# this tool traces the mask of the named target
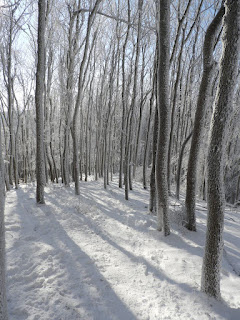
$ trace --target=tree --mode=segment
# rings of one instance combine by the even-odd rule
[[[82,60],[80,64],[80,67],[78,79],[78,90],[77,95],[74,112],[73,119],[72,129],[73,147],[73,167],[75,183],[75,194],[78,195],[80,194],[79,177],[79,157],[78,152],[79,148],[78,143],[77,129],[78,123],[78,119],[80,108],[81,101],[83,92],[84,68],[87,61],[87,56],[90,44],[90,35],[94,19],[95,19],[96,13],[97,10],[102,0],[96,0],[95,4],[88,18],[86,35],[85,42],[84,51]]]
[[[6,291],[5,280],[5,236],[4,215],[5,193],[4,174],[4,168],[2,156],[2,149],[1,132],[2,128],[0,125],[0,320],[6,320],[8,319],[7,312]],[[1,125],[1,121],[0,119],[0,123]]]
[[[73,9],[69,4],[68,9],[69,14],[68,37],[68,41],[67,64],[67,69],[66,92],[66,104],[67,106],[65,124],[64,142],[63,161],[63,179],[66,186],[69,186],[70,180],[69,168],[70,166],[69,162],[70,142],[70,131],[72,119],[73,99],[73,94],[74,70],[76,62],[75,62],[78,49],[79,49],[79,39],[80,31],[79,12],[75,11],[76,7],[76,2],[73,3]],[[74,32],[74,23],[76,19],[75,28]],[[79,4],[78,7],[79,10]]]
[[[130,5],[130,1],[128,0],[128,22],[126,34],[123,46],[122,53],[122,105],[122,126],[120,142],[120,151],[119,172],[119,187],[122,188],[122,180],[123,164],[124,144],[124,136],[126,124],[125,124],[127,99],[126,98],[126,87],[125,70],[126,50],[129,36],[130,28],[130,12],[131,14]],[[129,197],[128,196],[128,183],[127,179],[125,179],[125,198]],[[124,172],[125,174],[127,168],[125,165],[124,168]],[[126,173],[125,176],[126,177]]]
[[[170,128],[170,118],[169,87],[169,78],[170,56],[170,0],[159,0],[158,14],[159,16],[158,35],[159,39],[158,62],[158,72],[157,77],[158,81],[157,90],[157,99],[159,122],[157,149],[156,160],[156,198],[157,208],[158,230],[160,231],[163,229],[165,236],[170,235],[170,230],[168,212],[169,208],[168,199],[168,176],[167,172],[168,164],[168,152]]]
[[[190,133],[184,141],[181,147],[180,153],[179,156],[177,171],[176,192],[176,197],[179,201],[180,186],[181,174],[182,163],[184,151],[186,146],[188,142],[191,138],[192,136],[192,132],[190,132]]]
[[[192,231],[196,231],[195,203],[196,195],[197,167],[199,160],[199,156],[204,128],[206,110],[208,105],[212,79],[214,72],[215,63],[214,59],[213,54],[219,31],[221,25],[222,17],[224,13],[224,6],[222,6],[213,20],[209,26],[206,32],[204,43],[203,52],[203,72],[200,86],[199,91],[193,131],[190,151],[188,163],[187,182],[186,198],[185,202],[187,218],[187,228]]]
[[[44,204],[44,196],[45,174],[45,167],[44,144],[44,116],[43,99],[44,89],[45,67],[45,0],[39,0],[38,3],[38,50],[37,54],[38,58],[37,64],[36,83],[35,101],[36,107],[36,140],[37,144],[36,157],[36,176],[37,180],[36,199],[37,203]]]
[[[210,139],[210,143],[208,157],[208,217],[207,224],[206,241],[202,272],[202,291],[218,299],[220,298],[220,273],[223,244],[224,213],[225,207],[224,182],[224,163],[229,120],[232,112],[232,103],[236,80],[240,46],[240,1],[227,0],[225,5],[226,11],[224,18],[223,35],[223,49],[220,67],[220,73],[218,87],[215,102]]]

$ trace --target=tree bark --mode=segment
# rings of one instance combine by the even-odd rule
[[[158,104],[159,126],[157,147],[156,166],[156,193],[158,230],[161,232],[162,228],[165,236],[170,235],[170,226],[168,214],[169,207],[168,198],[168,174],[167,176],[168,160],[169,137],[170,131],[170,120],[171,114],[170,114],[169,91],[169,80],[170,58],[170,0],[159,0],[159,23],[158,27],[159,47],[158,56],[159,54],[158,63],[158,84],[157,88],[158,100]]]
[[[4,173],[4,165],[2,157],[2,150],[1,131],[2,129],[0,125],[0,320],[6,320],[8,319],[7,310],[6,289],[5,278],[5,234],[4,217],[5,195]],[[1,124],[1,119],[0,122]]]
[[[182,145],[181,150],[179,155],[178,166],[177,173],[176,190],[176,198],[179,199],[180,187],[181,177],[182,161],[185,148],[188,142],[192,136],[192,131],[185,140]]]
[[[188,163],[187,180],[187,186],[185,203],[187,218],[187,223],[186,227],[192,231],[196,231],[195,200],[196,202],[197,175],[198,163],[200,150],[201,146],[201,142],[204,130],[205,118],[210,92],[215,62],[214,63],[213,53],[219,29],[221,25],[222,18],[224,14],[224,6],[222,6],[217,14],[209,26],[206,33],[204,42],[203,55],[203,71],[202,78],[200,86],[195,117],[190,151]]]
[[[152,154],[152,165],[150,177],[150,191],[149,206],[149,210],[150,212],[155,214],[156,212],[156,179],[155,175],[156,171],[156,159],[157,145],[158,133],[159,125],[158,127],[159,120],[157,107],[155,107],[154,125],[153,132]]]
[[[14,143],[13,122],[13,86],[12,65],[12,54],[13,38],[14,16],[14,12],[16,11],[17,7],[15,7],[15,8],[11,10],[10,17],[9,41],[8,45],[7,68],[7,91],[8,107],[8,111],[9,133],[9,181],[10,185],[13,185],[14,165]]]
[[[147,127],[146,138],[144,150],[143,168],[143,188],[146,189],[147,189],[147,181],[146,177],[147,165],[147,158],[149,147],[149,139],[151,128],[152,113],[153,105],[154,93],[155,89],[154,88],[154,84],[153,87],[152,93],[150,99],[149,111],[149,115]]]
[[[45,67],[45,55],[45,6],[45,0],[39,0],[38,3],[38,58],[37,66],[36,83],[35,101],[36,107],[36,131],[37,137],[36,141],[37,145],[36,156],[36,176],[37,180],[36,199],[37,203],[43,204],[45,203],[44,198],[45,172],[45,165],[44,142],[44,115],[43,102]]]
[[[217,92],[215,100],[211,134],[208,158],[208,213],[205,252],[203,261],[202,278],[202,291],[211,296],[220,299],[220,274],[223,245],[224,214],[225,206],[224,183],[224,174],[225,150],[229,121],[232,110],[232,106],[234,90],[237,77],[237,70],[240,47],[240,1],[231,0],[227,0],[225,5],[226,9],[226,13],[224,17],[223,36],[223,49],[220,67],[220,74]]]
[[[173,143],[174,129],[175,119],[175,115],[177,96],[180,79],[181,73],[182,55],[184,46],[185,32],[185,27],[183,30],[182,40],[177,62],[176,78],[174,86],[173,93],[171,113],[171,119],[170,136],[169,140],[168,159],[168,190],[171,195],[171,162]]]

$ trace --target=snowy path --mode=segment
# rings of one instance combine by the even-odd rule
[[[226,255],[223,262],[222,287],[223,304],[208,298],[200,292],[200,283],[206,215],[204,204],[199,204],[198,233],[192,233],[173,222],[173,232],[168,238],[164,238],[161,233],[157,232],[155,218],[147,215],[148,192],[141,189],[141,184],[137,184],[135,190],[130,194],[131,200],[126,202],[122,191],[115,182],[105,191],[102,186],[102,182],[81,183],[81,195],[78,199],[74,194],[73,189],[52,185],[46,188],[46,206],[35,205],[35,187],[30,185],[22,185],[19,190],[12,190],[7,194],[6,209],[7,269],[8,300],[10,320],[36,319],[51,320],[114,320],[215,319],[240,319],[240,278],[233,270],[233,266],[240,269],[240,238],[240,212],[227,212],[225,237]],[[173,220],[177,221],[177,210]],[[176,208],[172,202],[172,209]]]

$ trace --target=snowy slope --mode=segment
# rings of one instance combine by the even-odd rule
[[[142,189],[138,182],[127,203],[124,199],[124,192],[118,188],[115,180],[107,190],[103,190],[103,181],[81,183],[81,197],[75,197],[73,187],[67,188],[60,185],[52,185],[46,188],[46,205],[35,205],[35,185],[21,185],[19,190],[12,190],[7,194],[6,205],[7,272],[8,302],[10,320],[78,320],[117,320],[212,319],[240,319],[240,278],[236,273],[240,271],[240,212],[227,207],[225,227],[225,247],[222,274],[222,303],[208,298],[200,291],[201,272],[206,218],[206,203],[198,203],[198,233],[191,233],[177,223],[181,216],[180,204],[172,200],[172,234],[165,239],[156,229],[156,219],[148,214],[148,191]]]

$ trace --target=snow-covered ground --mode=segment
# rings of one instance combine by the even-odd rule
[[[201,271],[206,225],[206,203],[198,203],[198,233],[189,232],[178,223],[181,219],[181,206],[173,198],[171,202],[172,234],[166,238],[156,230],[156,218],[148,214],[148,191],[143,190],[140,183],[136,183],[128,201],[124,201],[124,191],[117,188],[117,179],[104,191],[102,181],[81,182],[81,197],[75,196],[73,187],[67,188],[60,185],[51,185],[46,188],[46,205],[35,205],[35,185],[21,185],[19,189],[7,192],[6,207],[7,284],[8,290],[8,304],[10,320],[78,320],[150,320],[177,319],[190,320],[219,319],[240,320],[240,275],[240,234],[240,212],[233,208],[226,210],[225,229],[225,248],[222,269],[222,301],[218,302],[205,296],[200,290]]]

